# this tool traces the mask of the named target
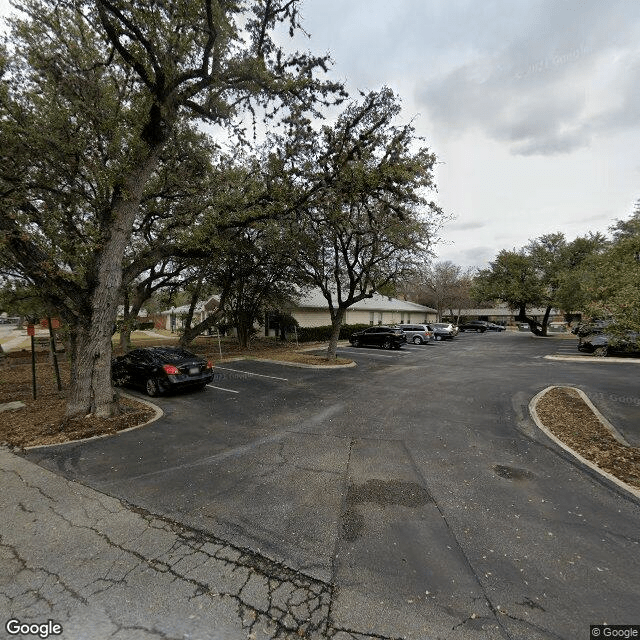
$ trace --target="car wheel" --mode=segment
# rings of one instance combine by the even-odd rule
[[[355,343],[355,345],[357,348],[362,347],[362,343],[363,344],[361,340],[357,340]]]
[[[383,343],[382,346],[384,349],[388,350],[392,349],[392,345],[393,347],[391,340],[387,338]]]
[[[422,338],[419,336],[415,336],[412,341],[413,343],[417,345],[421,345],[423,342]]]
[[[599,357],[604,357],[608,355],[608,347],[606,346],[599,346],[594,349],[593,354],[594,356]]]
[[[438,335],[436,335],[435,338],[436,341],[438,341],[442,340],[442,336]]]
[[[151,397],[156,397],[159,393],[159,389],[157,381],[153,378],[149,378],[146,382],[145,389],[147,394]]]

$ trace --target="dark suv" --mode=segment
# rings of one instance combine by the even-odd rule
[[[578,350],[585,353],[589,353],[595,356],[603,357],[609,355],[617,355],[640,356],[640,334],[632,331],[627,331],[624,338],[620,337],[615,337],[605,333],[595,332],[585,335],[579,335]]]
[[[406,342],[406,337],[402,329],[385,326],[374,326],[352,334],[349,339],[351,344],[357,347],[368,345],[379,346],[386,349],[399,349],[401,345]]]
[[[464,323],[458,324],[458,327],[461,332],[468,331],[474,331],[482,333],[486,332],[488,328],[487,322],[480,320],[472,320]]]

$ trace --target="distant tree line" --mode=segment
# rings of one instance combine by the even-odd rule
[[[568,241],[562,233],[547,234],[533,240],[519,250],[502,250],[486,269],[480,269],[474,278],[471,293],[476,300],[498,301],[508,304],[517,314],[516,319],[529,324],[532,331],[538,335],[546,335],[550,313],[553,308],[563,311],[570,321],[575,313],[587,318],[599,318],[611,321],[609,332],[622,336],[629,331],[640,332],[640,201],[628,220],[619,220],[610,228],[611,236],[607,237],[600,233],[590,234]],[[528,313],[532,307],[541,307],[546,310],[541,322]]]

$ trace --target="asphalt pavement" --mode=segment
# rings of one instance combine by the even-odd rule
[[[640,500],[582,465],[546,437],[528,415],[528,402],[547,385],[577,385],[632,444],[640,442],[640,402],[634,363],[548,360],[566,347],[561,339],[488,333],[394,351],[342,348],[358,367],[323,371],[246,360],[217,368],[215,381],[204,391],[156,399],[165,416],[142,429],[99,440],[31,450],[22,457],[0,452],[3,481],[0,550],[2,611],[24,622],[59,622],[66,638],[258,638],[293,637],[350,639],[381,638],[589,638],[589,624],[640,624]]]

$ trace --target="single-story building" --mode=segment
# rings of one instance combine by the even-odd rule
[[[184,319],[189,311],[190,305],[183,305],[178,307],[173,307],[157,314],[162,320],[162,328],[174,332],[182,328],[184,324]],[[195,307],[192,322],[193,326],[204,320],[210,315],[215,312],[219,304],[219,297],[213,296],[204,302],[198,302]]]
[[[469,308],[460,310],[460,317],[471,319],[478,319],[506,325],[515,325],[518,311],[510,308],[505,304],[499,304],[494,307],[488,308]],[[547,308],[527,308],[526,312],[528,317],[534,318],[536,321],[542,322]],[[549,317],[549,321],[564,321],[564,317],[561,311],[556,309],[552,309]]]
[[[357,324],[384,325],[400,323],[416,323],[435,322],[437,318],[437,310],[419,304],[374,293],[372,297],[364,299],[354,304],[347,309],[344,324]],[[319,289],[315,289],[300,296],[296,305],[290,311],[301,327],[330,326],[331,321],[327,302]]]

